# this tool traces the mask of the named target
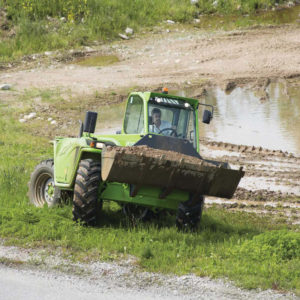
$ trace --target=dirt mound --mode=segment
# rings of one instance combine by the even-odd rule
[[[244,145],[240,145],[223,142],[210,141],[205,139],[204,138],[201,142],[201,143],[215,149],[219,149],[226,150],[232,152],[251,154],[265,156],[282,157],[299,159],[300,161],[300,158],[289,152],[280,150],[272,150],[261,147],[252,146]]]

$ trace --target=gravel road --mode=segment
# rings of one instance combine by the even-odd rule
[[[134,258],[132,257],[125,261],[109,263],[105,262],[75,263],[63,258],[57,253],[51,253],[44,249],[23,249],[12,246],[5,246],[0,239],[0,277],[0,299],[11,300],[18,300],[69,299],[144,299],[236,299],[240,300],[245,299],[300,299],[291,294],[284,294],[269,290],[262,291],[258,290],[242,290],[226,280],[214,279],[192,275],[177,276],[146,272],[139,269],[133,262]]]

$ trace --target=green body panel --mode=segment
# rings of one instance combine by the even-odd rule
[[[158,188],[152,187],[141,187],[136,196],[134,197],[130,197],[129,194],[130,189],[128,184],[116,183],[108,183],[104,191],[100,195],[101,199],[105,200],[109,200],[128,203],[133,203],[145,206],[157,207],[176,210],[180,202],[188,200],[189,196],[188,192],[181,191],[179,190],[175,190],[163,199],[159,199],[159,195],[162,191]]]
[[[54,168],[55,186],[64,189],[73,190],[75,179],[79,163],[81,159],[92,158],[101,161],[101,149],[98,149],[90,147],[88,141],[96,140],[99,142],[125,147],[134,145],[139,140],[148,132],[148,102],[151,97],[160,97],[181,99],[189,103],[194,108],[196,115],[196,120],[198,120],[198,100],[164,94],[147,92],[143,93],[131,93],[128,98],[134,95],[138,95],[144,101],[144,134],[125,134],[123,125],[121,134],[110,135],[92,134],[84,133],[81,138],[65,138],[59,137],[55,139],[54,146]],[[135,197],[129,197],[129,185],[120,183],[103,183],[105,189],[101,193],[100,197],[105,200],[111,200],[125,202],[135,203],[143,205],[150,206],[173,209],[177,209],[179,202],[187,200],[189,195],[187,192],[175,190],[164,199],[159,199],[160,189],[153,187],[141,187]],[[197,152],[199,152],[199,135],[198,122],[196,122]]]

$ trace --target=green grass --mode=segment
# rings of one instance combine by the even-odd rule
[[[273,8],[275,3],[280,4],[287,2],[283,0],[220,0],[216,2],[212,0],[200,0],[196,5],[192,5],[189,0],[154,0],[150,1],[144,0],[120,0],[58,0],[54,1],[44,0],[11,0],[0,2],[0,9],[4,8],[7,13],[7,21],[5,26],[9,29],[13,28],[16,34],[10,37],[0,32],[0,63],[20,58],[23,55],[59,49],[73,48],[91,44],[95,41],[101,42],[110,41],[118,38],[118,33],[124,32],[126,27],[131,27],[137,32],[144,28],[148,28],[158,24],[163,21],[170,19],[182,23],[190,23],[196,18],[203,14],[208,16],[198,26],[209,28],[228,28],[253,25],[263,23],[278,23],[273,15],[265,19],[264,15],[256,17],[256,11]],[[225,24],[219,24],[225,14]],[[255,17],[244,18],[245,13]],[[286,18],[291,22],[291,17],[288,13]],[[211,14],[217,14],[213,18]]]
[[[113,203],[105,203],[101,219],[97,227],[85,227],[73,222],[70,204],[54,208],[36,208],[29,204],[27,196],[27,183],[34,166],[41,160],[52,156],[52,150],[46,139],[37,137],[11,117],[9,111],[0,111],[0,237],[5,239],[6,243],[26,247],[46,247],[54,252],[58,248],[75,260],[85,261],[96,260],[119,260],[130,254],[136,256],[140,267],[149,271],[180,274],[193,273],[200,276],[225,277],[234,280],[236,284],[248,288],[270,288],[300,292],[300,237],[299,228],[287,225],[283,219],[271,217],[260,217],[254,214],[239,212],[230,212],[215,207],[205,210],[201,226],[197,232],[178,232],[174,225],[174,216],[168,216],[164,219],[150,224],[140,224],[133,228],[122,214],[118,205]],[[45,98],[49,98],[46,92]]]

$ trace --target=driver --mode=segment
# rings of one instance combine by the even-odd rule
[[[164,135],[171,135],[172,131],[173,130],[166,130],[162,132],[161,131],[165,129],[175,129],[175,127],[171,125],[168,121],[162,120],[161,119],[161,110],[157,108],[153,108],[152,113],[151,111],[152,121],[152,125],[149,126],[149,131],[153,133],[160,133]]]

